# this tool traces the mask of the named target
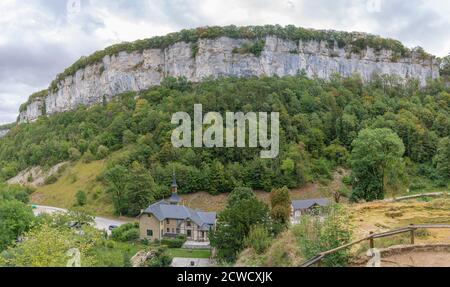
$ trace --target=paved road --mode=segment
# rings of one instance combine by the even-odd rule
[[[113,219],[109,219],[100,217],[95,217],[95,227],[100,230],[105,230],[109,232],[109,226],[113,225],[118,226],[120,226],[127,223],[126,221],[117,220]],[[65,209],[53,207],[46,206],[32,205],[36,207],[36,209],[34,209],[34,214],[37,215],[44,213],[51,214],[59,212],[67,212],[67,210]]]

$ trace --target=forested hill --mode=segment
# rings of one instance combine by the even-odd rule
[[[97,180],[103,182],[106,191],[122,190],[120,201],[111,191],[117,213],[134,215],[151,202],[168,194],[173,168],[177,173],[181,193],[207,191],[213,194],[228,192],[239,186],[249,186],[255,189],[270,191],[274,187],[297,187],[312,181],[329,179],[334,168],[339,165],[351,167],[354,171],[354,198],[372,199],[382,197],[384,191],[400,182],[405,189],[419,177],[425,177],[441,185],[448,184],[449,177],[450,92],[440,80],[432,81],[423,89],[414,80],[402,85],[392,78],[376,78],[366,85],[358,76],[344,79],[337,76],[328,81],[310,79],[303,75],[298,76],[207,80],[198,84],[192,84],[182,79],[167,78],[161,85],[136,94],[132,92],[120,95],[115,101],[41,118],[37,122],[14,127],[0,142],[0,177],[5,180],[14,176],[20,171],[32,166],[51,166],[66,160],[88,162],[98,159],[107,159],[107,168]],[[234,111],[280,112],[281,133],[280,140],[280,156],[273,160],[261,160],[258,149],[245,148],[227,149],[174,149],[171,143],[171,134],[174,127],[170,124],[172,114],[179,111],[192,113],[194,104],[202,103],[204,112],[213,111],[221,112]],[[382,149],[384,141],[396,151],[376,150],[378,141]],[[404,171],[407,180],[396,181],[399,171]],[[358,162],[359,157],[367,162]]]

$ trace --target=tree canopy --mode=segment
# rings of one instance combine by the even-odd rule
[[[370,200],[383,199],[385,194],[385,189],[387,184],[394,184],[402,175],[399,173],[404,172],[404,163],[402,157],[405,151],[405,148],[400,138],[390,129],[382,128],[384,129],[365,129],[360,132],[357,138],[352,144],[353,148],[351,156],[351,164],[353,175],[353,186],[354,188],[352,197],[354,200],[361,199]]]
[[[348,166],[354,147],[353,143],[363,129],[389,129],[399,137],[406,151],[400,157],[405,158],[407,170],[412,176],[437,180],[437,163],[433,162],[437,155],[440,140],[450,135],[450,91],[441,80],[429,81],[427,87],[421,87],[414,79],[405,83],[393,77],[377,77],[365,85],[357,75],[346,79],[335,75],[330,81],[309,78],[301,74],[294,76],[280,77],[206,79],[200,83],[190,83],[184,79],[167,78],[161,85],[139,93],[130,92],[117,96],[116,100],[91,107],[80,107],[76,110],[41,118],[34,123],[17,125],[0,142],[0,179],[9,179],[28,167],[39,165],[45,168],[67,160],[81,160],[86,162],[103,159],[107,162],[107,170],[98,179],[109,192],[118,214],[135,215],[139,209],[155,200],[169,196],[173,171],[176,171],[180,194],[204,191],[214,194],[229,192],[238,187],[245,186],[255,190],[270,191],[281,187],[296,188],[313,181],[329,181],[337,165]],[[260,148],[174,148],[171,143],[171,133],[175,127],[171,123],[172,114],[183,110],[193,116],[194,104],[203,104],[203,113],[212,112],[243,111],[280,112],[280,156],[273,160],[260,159]],[[379,198],[381,189],[380,174],[366,171],[375,185],[366,185],[369,198]],[[137,186],[135,180],[146,181],[146,186]],[[375,152],[379,150],[368,146],[368,151]],[[393,179],[393,174],[385,173]]]

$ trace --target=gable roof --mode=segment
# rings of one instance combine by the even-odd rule
[[[197,225],[201,228],[205,230],[209,230],[209,225],[215,225],[217,213],[213,212],[196,211],[184,206],[180,205],[172,205],[168,201],[162,200],[152,205],[145,209],[143,213],[148,214],[153,214],[158,220],[162,221],[166,219],[170,219],[185,220],[190,219]]]
[[[322,198],[320,199],[300,200],[296,200],[292,201],[292,205],[294,210],[297,210],[308,209],[316,205],[323,207],[329,206],[330,205],[330,201],[328,199]]]

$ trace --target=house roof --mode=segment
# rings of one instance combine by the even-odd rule
[[[179,203],[181,202],[181,198],[177,195],[179,194],[173,193],[172,193],[171,197],[167,200],[171,203]]]
[[[169,201],[162,200],[152,205],[145,209],[143,213],[149,214],[153,214],[158,220],[162,221],[166,219],[170,219],[185,220],[190,219],[202,229],[209,230],[209,225],[214,225],[216,220],[216,213],[210,212],[197,211],[181,205],[171,205]]]
[[[300,200],[296,200],[292,201],[292,205],[294,210],[297,210],[308,209],[316,205],[323,207],[329,206],[330,205],[330,201],[328,199],[322,198],[320,199]]]

